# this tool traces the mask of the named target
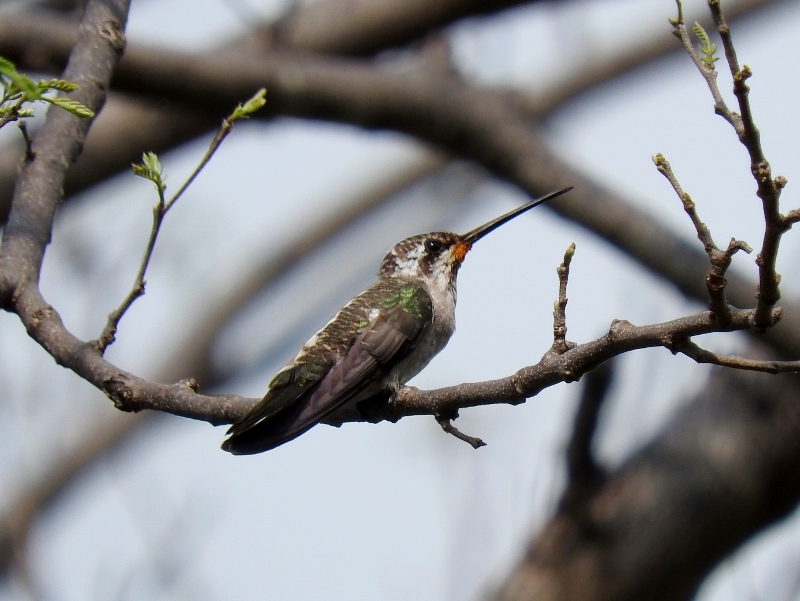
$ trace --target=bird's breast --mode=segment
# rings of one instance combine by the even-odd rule
[[[419,373],[447,344],[455,330],[455,290],[445,290],[427,289],[433,301],[433,320],[424,326],[417,339],[413,351],[392,370],[389,385],[394,387],[404,384]]]

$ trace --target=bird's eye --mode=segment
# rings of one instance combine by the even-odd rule
[[[433,239],[430,239],[425,242],[425,247],[428,252],[433,253],[437,253],[441,252],[443,248],[443,244],[437,240]]]

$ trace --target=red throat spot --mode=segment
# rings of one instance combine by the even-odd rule
[[[456,244],[453,251],[453,255],[456,261],[459,263],[463,262],[464,258],[471,248],[471,244],[461,242]]]

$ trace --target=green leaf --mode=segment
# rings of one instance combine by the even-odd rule
[[[41,100],[51,103],[77,116],[84,118],[91,118],[95,116],[95,113],[89,108],[77,101],[62,97],[55,97],[51,98],[42,96]]]
[[[251,98],[243,104],[238,105],[231,115],[229,120],[234,121],[249,118],[249,116],[262,108],[266,102],[265,97],[266,93],[266,89],[262,88]]]
[[[16,68],[14,64],[10,61],[0,56],[0,74],[8,76],[13,73],[16,73]]]
[[[147,152],[143,154],[143,163],[152,171],[159,174],[159,177],[163,173],[163,169],[158,157],[155,153],[151,152]]]
[[[41,95],[41,92],[36,84],[28,77],[15,71],[7,76],[11,81],[11,90],[15,89],[20,91],[24,94],[26,101],[32,101],[40,99]]]
[[[75,91],[81,87],[77,84],[60,79],[51,79],[48,81],[41,79],[37,84],[42,93],[51,90],[57,90],[63,92],[68,92]]]
[[[25,95],[26,100],[36,100],[40,98],[41,93],[37,85],[28,77],[16,71],[15,65],[9,60],[0,57],[0,74],[11,82],[10,91],[19,90]]]
[[[136,163],[132,164],[132,168],[134,175],[150,180],[155,184],[161,194],[166,188],[165,178],[163,174],[163,169],[157,155],[151,152],[145,152],[142,157],[142,163]]]
[[[714,69],[714,63],[720,58],[715,56],[717,46],[711,42],[709,36],[698,22],[695,22],[693,30],[701,43],[698,49],[702,55],[701,59],[708,69]]]

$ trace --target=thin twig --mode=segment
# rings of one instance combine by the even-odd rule
[[[717,30],[720,35],[728,65],[733,78],[734,92],[739,102],[739,107],[742,112],[735,124],[735,131],[745,145],[744,137],[748,135],[756,135],[752,141],[757,148],[759,144],[759,133],[753,121],[748,99],[749,89],[745,82],[752,74],[746,65],[744,69],[740,69],[729,28],[721,11],[721,6],[719,0],[709,0],[708,4]]]
[[[762,372],[774,374],[800,371],[800,361],[770,361],[756,360],[735,356],[717,354],[702,348],[692,341],[687,339],[672,348],[674,350],[683,354],[697,362],[710,364],[744,370]]]
[[[566,294],[569,275],[570,264],[575,252],[575,243],[573,242],[565,252],[563,261],[556,270],[559,278],[559,290],[558,299],[554,304],[554,312],[553,310],[554,324],[553,328],[554,336],[554,340],[551,350],[558,354],[562,354],[575,346],[574,343],[570,343],[566,341],[566,335],[567,329],[565,312],[568,301]]]
[[[19,98],[12,108],[0,118],[0,128],[11,122],[16,121],[20,118],[19,112],[22,106],[28,99],[23,95],[23,96]]]
[[[165,214],[173,206],[195,179],[210,160],[218,149],[223,141],[232,132],[233,121],[230,116],[224,119],[219,129],[210,144],[204,156],[191,174],[170,200],[166,203]]]
[[[733,126],[738,132],[741,127],[741,117],[729,109],[724,99],[717,83],[717,72],[712,63],[707,63],[695,51],[691,36],[683,19],[681,0],[677,0],[678,10],[678,18],[671,21],[673,28],[673,33],[681,42],[691,59],[706,81],[713,98],[715,111]]]
[[[780,213],[779,202],[781,190],[786,182],[785,178],[772,178],[770,165],[763,153],[760,143],[760,133],[755,124],[749,100],[749,88],[745,82],[753,74],[747,64],[740,68],[733,43],[729,27],[722,12],[719,0],[709,0],[709,6],[723,45],[728,64],[733,80],[733,90],[738,102],[741,115],[740,123],[736,130],[738,137],[749,153],[751,161],[751,171],[757,183],[758,189],[757,194],[761,200],[765,221],[765,231],[761,250],[756,261],[759,268],[759,278],[758,301],[755,323],[760,329],[765,329],[772,325],[770,321],[772,309],[780,298],[780,277],[775,268],[781,236],[789,229],[794,221],[787,221]]]
[[[671,168],[670,164],[662,154],[658,153],[653,157],[653,161],[656,166],[658,171],[666,178],[682,202],[684,210],[690,218],[695,229],[699,240],[703,243],[706,252],[713,263],[713,252],[719,250],[714,242],[709,229],[706,225],[700,218],[696,210],[696,206],[689,194],[684,191]]]
[[[679,39],[707,83],[715,103],[715,111],[732,125],[740,141],[747,149],[751,162],[751,172],[757,183],[758,189],[757,194],[761,200],[765,221],[765,230],[761,249],[756,260],[759,270],[758,303],[754,323],[759,332],[771,327],[772,310],[780,298],[780,277],[775,268],[780,238],[800,217],[797,213],[792,213],[790,218],[785,218],[780,214],[779,205],[780,193],[787,180],[782,177],[772,178],[770,165],[765,157],[760,145],[760,134],[755,124],[749,102],[749,88],[746,83],[753,73],[747,65],[740,68],[728,25],[722,12],[720,0],[707,0],[717,30],[720,36],[733,82],[733,92],[738,102],[740,113],[732,112],[725,103],[717,82],[717,73],[714,67],[716,47],[708,42],[708,37],[698,24],[695,28],[709,46],[703,49],[706,59],[699,57],[693,46],[691,38],[683,19],[680,0],[677,0],[679,11],[678,18],[671,21],[674,27],[673,32]]]
[[[690,195],[683,190],[669,163],[661,153],[652,157],[657,169],[669,182],[682,202],[685,211],[694,225],[698,239],[702,242],[712,267],[706,278],[706,285],[709,296],[709,308],[715,315],[719,323],[724,326],[730,322],[730,307],[726,297],[725,290],[727,283],[725,276],[734,254],[741,250],[747,253],[753,252],[751,248],[746,242],[738,240],[732,238],[726,250],[722,251],[714,242],[710,231],[706,224],[700,219],[696,206]]]
[[[240,105],[233,113],[224,119],[217,133],[211,142],[205,154],[193,171],[170,200],[166,201],[164,196],[165,186],[159,172],[157,179],[153,179],[158,192],[158,202],[153,209],[153,221],[149,238],[139,269],[131,289],[122,302],[115,310],[110,313],[105,327],[99,338],[91,343],[102,355],[115,340],[116,332],[121,319],[136,299],[143,295],[145,291],[145,277],[160,230],[161,226],[166,215],[211,159],[222,143],[232,130],[234,122],[247,116],[247,111]],[[263,97],[263,90],[253,98]]]
[[[17,124],[23,138],[25,145],[25,161],[28,162],[34,160],[35,156],[32,145],[32,141],[28,133],[26,121],[21,121]]]
[[[466,435],[459,430],[452,424],[452,419],[457,418],[457,413],[448,416],[450,417],[436,414],[435,418],[444,431],[445,432],[469,444],[475,449],[486,446],[486,443],[479,438]]]
[[[118,326],[121,319],[136,299],[143,295],[145,291],[145,275],[151,259],[157,238],[167,210],[163,188],[158,187],[158,202],[153,208],[153,220],[147,245],[132,287],[119,306],[109,314],[105,328],[98,339],[91,342],[100,354],[104,353],[108,346],[114,342]]]

